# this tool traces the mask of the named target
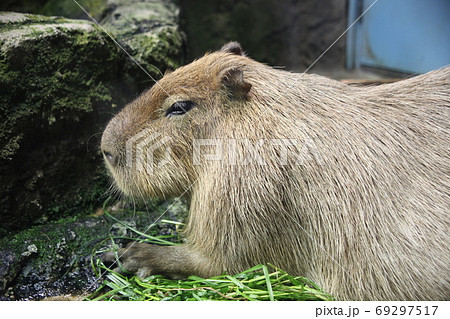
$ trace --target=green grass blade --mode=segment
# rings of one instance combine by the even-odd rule
[[[127,228],[146,239],[159,244],[172,245],[178,245],[174,243],[163,239],[159,237],[152,236],[136,229],[121,221],[113,216],[105,209],[104,211],[107,216],[123,226]]]
[[[266,265],[262,265],[262,267],[264,274],[268,291],[269,295],[271,301],[274,301],[274,296],[271,281],[267,266]]]

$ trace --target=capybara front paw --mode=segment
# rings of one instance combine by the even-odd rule
[[[132,242],[126,246],[116,251],[110,251],[104,254],[101,258],[102,262],[112,267],[114,271],[123,274],[133,274],[141,278],[145,278],[153,274],[160,273],[160,270],[155,260],[160,253],[158,248],[163,248],[156,246],[142,243]]]

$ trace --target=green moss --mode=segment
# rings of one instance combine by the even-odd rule
[[[184,54],[183,35],[178,28],[178,18],[179,10],[173,1],[154,1],[148,2],[134,1],[131,6],[125,1],[116,1],[117,6],[107,13],[101,23],[106,30],[114,35],[119,42],[150,75],[155,79],[159,79],[167,68],[174,69],[180,66],[183,62]],[[147,83],[149,79],[145,72],[139,71],[135,74],[139,82]]]
[[[3,24],[0,33],[0,115],[0,170],[3,186],[0,190],[0,229],[17,230],[25,225],[65,216],[81,214],[101,205],[98,199],[106,190],[107,181],[100,172],[103,168],[102,161],[98,148],[99,136],[114,107],[126,104],[136,93],[136,86],[131,77],[125,85],[123,81],[127,58],[104,33],[89,22],[64,19],[52,19],[45,17],[20,14],[2,16]],[[48,21],[41,24],[32,21]]]
[[[143,67],[151,72],[153,76],[160,77],[162,72],[156,66],[163,65],[173,70],[179,67],[181,62],[180,58],[183,39],[180,34],[172,27],[164,27],[157,30],[147,33],[138,34],[126,41],[127,45],[131,47],[136,58],[140,62]]]
[[[134,208],[130,210],[124,209],[114,213],[111,218],[102,214],[96,215],[97,208],[85,205],[85,209],[90,207],[90,213],[95,214],[88,217],[77,214],[48,222],[44,225],[35,226],[10,236],[6,236],[0,239],[0,250],[7,249],[19,255],[25,251],[29,245],[36,245],[38,254],[37,262],[41,265],[56,257],[59,242],[63,241],[66,246],[65,256],[70,256],[70,251],[76,251],[78,255],[90,255],[97,249],[96,245],[112,236],[111,229],[118,219],[123,224],[132,224],[134,229],[143,232],[151,236],[160,236],[162,231],[164,232],[164,226],[148,228],[153,222],[161,219],[182,220],[187,217],[187,208],[185,203],[177,201],[164,201],[155,198],[145,202],[141,210]],[[101,199],[104,203],[104,197],[94,191],[94,186],[91,191],[86,193],[92,199]],[[67,207],[54,207],[54,209],[67,211]],[[101,181],[97,186],[97,190],[102,191]],[[138,236],[129,229],[130,235]],[[86,197],[85,202],[90,200]]]
[[[9,120],[4,122],[0,128],[0,141],[11,141],[1,149],[2,159],[9,155],[17,148],[18,138],[11,135],[20,122],[26,121],[43,122],[51,124],[60,119],[71,119],[77,121],[81,112],[85,113],[93,111],[94,106],[107,105],[112,99],[111,92],[115,92],[106,82],[115,77],[115,70],[113,61],[118,60],[117,50],[113,44],[104,40],[100,30],[95,32],[87,32],[82,29],[65,28],[63,23],[62,26],[52,26],[47,29],[41,29],[27,28],[20,46],[12,46],[8,49],[0,51],[0,92],[3,98],[0,102],[0,113]],[[111,63],[112,68],[105,68],[104,64]],[[44,33],[52,33],[45,37],[39,37]]]

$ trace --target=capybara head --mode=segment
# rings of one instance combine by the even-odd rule
[[[230,110],[246,102],[252,86],[243,80],[243,67],[246,63],[243,52],[237,43],[230,43],[219,52],[209,54],[201,59],[167,74],[143,95],[127,106],[109,123],[102,137],[102,149],[107,165],[111,172],[117,185],[125,194],[138,197],[159,196],[177,196],[183,194],[186,190],[198,177],[198,168],[193,165],[193,140],[221,137],[219,125],[225,117],[237,117]]]
[[[192,275],[207,276],[237,273],[260,263],[276,265],[291,274],[310,278],[338,299],[450,299],[449,179],[450,165],[450,67],[394,83],[370,87],[354,87],[317,75],[292,73],[266,66],[246,57],[238,43],[230,43],[222,48],[168,74],[111,120],[103,135],[101,147],[108,167],[119,189],[127,195],[144,198],[153,197],[185,196],[190,202],[190,211],[185,233],[188,243],[179,246],[165,247],[140,244],[121,250],[121,258],[126,269],[143,277],[156,273],[177,277]]]

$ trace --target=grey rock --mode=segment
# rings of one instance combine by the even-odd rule
[[[113,35],[124,48],[143,68],[151,80],[160,78],[164,70],[160,69],[160,65],[164,65],[172,69],[176,68],[182,64],[184,55],[184,35],[179,28],[179,17],[180,11],[173,1],[164,1],[156,0],[150,1],[128,0],[111,0],[107,2],[109,6],[107,15],[101,20],[101,25]]]
[[[0,174],[3,186],[0,190],[0,235],[66,216],[84,214],[101,206],[107,191],[108,180],[98,146],[103,128],[115,112],[145,89],[153,85],[154,81],[167,69],[174,69],[182,62],[184,54],[182,33],[178,29],[179,8],[172,1],[109,1],[102,28],[88,21],[9,12],[0,12]]]
[[[105,191],[106,187],[101,158],[98,148],[99,134],[115,108],[126,103],[137,90],[136,82],[122,75],[128,59],[103,32],[92,23],[84,21],[6,12],[1,12],[0,17],[0,172],[3,186],[0,190],[0,234],[24,228],[28,225],[89,210],[102,203],[98,199]]]

